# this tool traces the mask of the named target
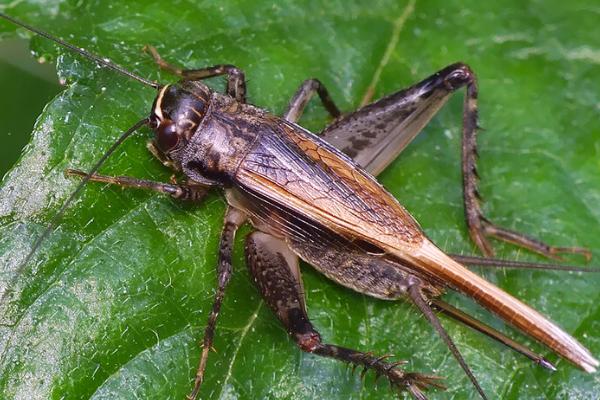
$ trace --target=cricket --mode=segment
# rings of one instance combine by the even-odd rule
[[[389,382],[392,390],[418,400],[433,399],[448,386],[440,372],[413,370],[390,354],[374,354],[370,348],[350,348],[344,343],[332,343],[313,326],[307,305],[299,261],[305,261],[329,280],[378,301],[407,301],[416,308],[444,344],[482,399],[494,398],[478,383],[477,368],[471,366],[440,321],[440,314],[485,335],[532,361],[533,367],[556,371],[556,366],[544,356],[443,300],[444,293],[455,292],[474,300],[480,306],[585,373],[594,373],[600,364],[578,333],[571,335],[550,319],[466,267],[470,265],[551,269],[588,272],[594,269],[556,264],[531,263],[496,259],[491,239],[504,241],[555,260],[565,255],[592,257],[587,248],[555,246],[494,223],[482,210],[477,174],[478,90],[476,71],[463,62],[453,63],[408,87],[349,112],[341,111],[323,83],[315,78],[308,79],[299,86],[283,115],[277,115],[247,102],[247,77],[242,68],[227,63],[187,70],[162,56],[150,43],[143,49],[159,68],[180,79],[175,83],[153,82],[101,56],[0,12],[2,18],[71,51],[87,60],[156,90],[155,98],[148,105],[148,114],[140,117],[89,170],[67,169],[65,175],[80,182],[36,242],[13,278],[18,280],[20,272],[59,223],[65,212],[88,184],[106,184],[128,189],[156,192],[182,202],[201,205],[209,191],[222,193],[227,203],[220,239],[216,271],[217,285],[199,349],[199,362],[186,399],[202,399],[206,371],[210,369],[214,338],[219,334],[218,319],[233,271],[232,261],[233,245],[238,229],[247,223],[251,228],[244,246],[246,266],[260,296],[300,350],[369,371]],[[483,256],[448,255],[430,240],[409,212],[375,178],[411,143],[454,93],[464,91],[462,118],[462,176],[464,212],[469,235]],[[159,182],[136,176],[107,175],[99,173],[106,160],[119,151],[119,145],[138,131],[149,128],[154,134],[147,150],[175,175],[169,182]],[[311,98],[319,101],[333,121],[317,135],[297,124]],[[212,77],[224,77],[227,85],[222,93],[211,88],[203,82]],[[1,300],[9,301],[10,287]]]

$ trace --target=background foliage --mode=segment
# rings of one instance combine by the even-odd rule
[[[28,143],[33,124],[47,102],[63,89],[59,86],[54,67],[50,63],[41,64],[32,58],[28,48],[28,40],[15,38],[0,42],[0,86],[3,94],[0,98],[0,117],[3,121],[2,128],[2,145],[0,149],[0,176],[5,174],[19,158],[22,148]]]
[[[24,1],[7,4],[4,11],[107,57],[147,77],[169,81],[140,50],[144,44],[153,44],[167,58],[190,68],[224,62],[236,64],[248,72],[250,102],[280,113],[295,89],[306,77],[320,77],[344,111],[357,107],[370,86],[377,95],[393,92],[457,60],[468,62],[479,75],[482,124],[487,129],[480,137],[482,189],[487,214],[495,221],[558,244],[587,246],[600,260],[600,127],[599,112],[600,50],[597,46],[600,9],[594,1],[551,2],[405,1],[318,1],[308,2],[230,1],[208,2]],[[37,37],[31,43],[38,57],[54,57],[66,89],[45,108],[34,129],[32,141],[18,163],[4,179],[0,191],[0,290],[12,289],[14,293],[0,309],[0,397],[8,399],[115,398],[180,399],[188,392],[199,354],[197,346],[214,291],[217,239],[225,203],[217,193],[200,206],[187,206],[153,194],[90,185],[18,280],[13,274],[36,237],[76,183],[62,177],[65,167],[88,168],[121,132],[149,111],[153,91],[72,55]],[[299,352],[259,299],[243,266],[240,243],[246,228],[238,240],[234,278],[223,311],[203,393],[209,399],[394,399],[388,385],[368,374],[365,384],[343,364]],[[305,265],[304,276],[310,315],[326,341],[408,359],[408,368],[447,376],[448,392],[431,393],[432,398],[476,399],[473,389],[426,322],[408,304],[377,301],[336,286]],[[459,162],[461,98],[457,95],[405,152],[381,177],[383,184],[401,200],[438,244],[451,251],[473,253],[462,218]],[[533,398],[598,399],[600,382],[560,360],[554,375],[456,323],[444,321],[490,397],[509,399]],[[597,276],[548,272],[480,270],[490,280],[529,303],[583,341],[596,355],[600,354],[600,301]],[[129,140],[102,170],[106,173],[167,180],[170,174],[144,150],[149,130]],[[447,298],[521,340],[527,340],[457,295]],[[315,104],[310,107],[302,123],[317,132],[327,121],[325,113]],[[498,255],[507,258],[536,259],[512,246],[497,244]],[[0,30],[13,33],[14,27],[2,21]]]

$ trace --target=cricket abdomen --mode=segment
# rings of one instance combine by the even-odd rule
[[[307,219],[283,204],[274,204],[248,188],[231,188],[226,191],[226,197],[230,205],[245,212],[256,229],[284,240],[293,252],[320,272],[335,282],[361,293],[377,298],[389,300],[397,299],[404,296],[408,287],[407,278],[411,275],[415,275],[393,258],[389,258],[382,250],[371,244],[358,239],[345,237],[333,231],[316,221]],[[441,288],[423,278],[425,290],[435,296],[442,294]]]
[[[343,245],[325,246],[319,243],[294,240],[288,242],[291,249],[301,258],[330,279],[342,285],[364,294],[377,298],[388,300],[394,300],[405,296],[409,285],[407,277],[409,276],[401,267],[379,255],[372,255],[365,252],[359,246],[355,246],[350,242]]]

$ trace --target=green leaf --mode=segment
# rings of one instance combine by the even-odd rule
[[[187,2],[103,1],[80,2],[55,0],[51,2],[20,1],[3,11],[113,60],[143,76],[165,82],[174,78],[161,73],[141,50],[144,44],[154,44],[166,59],[189,68],[229,62],[247,71],[250,102],[280,114],[299,83],[310,76],[323,80],[343,110],[355,109],[371,85],[377,95],[394,92],[457,60],[468,62],[479,75],[481,124],[487,129],[479,136],[481,188],[485,211],[492,221],[559,245],[584,245],[600,258],[600,157],[598,11],[595,1],[507,3],[382,1],[349,3],[345,1],[284,2],[252,1]],[[217,193],[195,207],[151,194],[90,184],[20,276],[15,273],[36,238],[78,182],[62,177],[65,167],[88,169],[121,133],[149,111],[155,93],[150,89],[57,48],[44,39],[34,38],[32,46],[38,57],[54,57],[66,89],[45,108],[33,131],[33,139],[18,163],[4,179],[0,191],[0,291],[11,290],[0,312],[0,397],[8,399],[114,398],[181,399],[189,392],[199,355],[198,345],[215,288],[215,265],[224,201]],[[238,237],[234,275],[219,321],[215,344],[202,393],[209,399],[395,399],[387,384],[367,373],[365,384],[343,364],[300,352],[262,302],[247,276],[240,245],[247,228]],[[474,390],[440,340],[417,312],[405,302],[382,302],[334,285],[306,265],[304,275],[310,315],[325,341],[409,360],[406,369],[445,375],[448,391],[431,393],[432,398],[477,399]],[[381,181],[418,219],[427,233],[442,247],[453,252],[474,253],[463,223],[460,182],[460,127],[462,100],[457,95],[394,164],[381,175]],[[586,374],[560,360],[553,375],[518,355],[449,320],[443,322],[491,398],[590,399],[600,392],[598,377]],[[487,278],[546,314],[600,355],[600,303],[598,274],[479,270]],[[170,175],[144,148],[151,133],[146,129],[126,142],[101,171],[167,181]],[[449,300],[543,353],[547,351],[455,294]],[[317,132],[327,122],[326,113],[314,102],[301,123]],[[536,258],[509,245],[495,243],[499,256],[513,259]],[[13,31],[14,27],[2,22],[0,30]]]

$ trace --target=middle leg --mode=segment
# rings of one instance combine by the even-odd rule
[[[297,122],[300,118],[305,108],[309,101],[315,93],[318,95],[322,103],[325,108],[333,118],[337,118],[342,114],[331,98],[325,86],[317,79],[312,78],[304,81],[298,89],[290,101],[287,109],[283,116],[283,118],[291,122]]]

